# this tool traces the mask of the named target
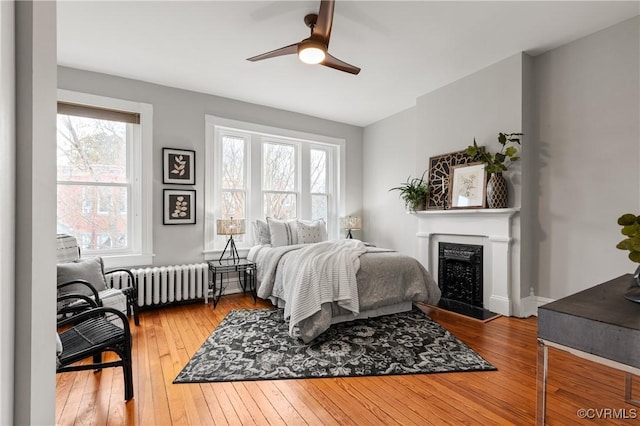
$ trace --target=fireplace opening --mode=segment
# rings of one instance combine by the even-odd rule
[[[438,282],[442,295],[438,307],[482,320],[486,320],[498,315],[485,309],[483,303],[483,245],[460,244],[456,243],[439,242],[438,273]]]

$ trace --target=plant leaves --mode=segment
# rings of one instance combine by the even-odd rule
[[[631,237],[635,235],[638,230],[638,226],[640,226],[636,223],[631,224],[633,225],[629,225],[622,227],[621,232],[623,235]]]
[[[617,221],[618,225],[624,226],[631,225],[637,221],[636,215],[630,213],[626,213],[619,217]]]
[[[623,250],[632,250],[632,246],[633,246],[631,237],[621,241],[616,245],[616,248]]]

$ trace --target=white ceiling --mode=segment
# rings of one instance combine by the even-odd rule
[[[357,1],[337,0],[329,53],[363,69],[357,76],[320,66],[305,65],[292,55],[250,63],[246,58],[300,41],[310,34],[302,19],[308,13],[317,13],[321,1],[74,1],[58,1],[58,64],[66,66],[110,74],[260,104],[360,126],[364,126],[413,106],[417,97],[521,51],[535,55],[640,14],[640,2],[584,1],[501,1],[497,2],[417,1]]]

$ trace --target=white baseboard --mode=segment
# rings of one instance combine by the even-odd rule
[[[538,307],[554,301],[555,300],[538,296],[531,295],[521,300],[521,305],[523,308],[523,317],[537,316]]]

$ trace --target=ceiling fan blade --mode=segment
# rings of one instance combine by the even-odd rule
[[[316,23],[312,31],[312,35],[322,37],[324,43],[328,48],[331,33],[333,17],[334,13],[334,0],[322,0],[321,3]]]
[[[357,75],[361,70],[361,69],[357,67],[340,60],[334,57],[327,52],[324,60],[320,64],[331,68],[346,72]]]
[[[246,59],[249,61],[257,61],[285,55],[297,53],[298,43],[297,43],[284,47],[265,53],[248,58]]]

